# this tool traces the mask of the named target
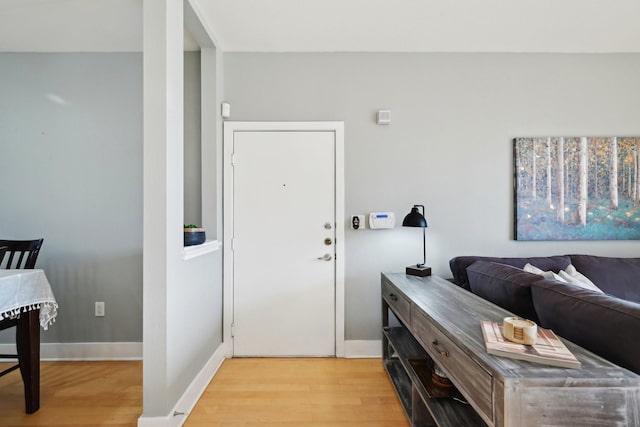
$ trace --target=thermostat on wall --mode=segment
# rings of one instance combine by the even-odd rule
[[[394,228],[395,224],[395,217],[393,212],[373,212],[369,214],[369,227],[372,229],[389,229]]]

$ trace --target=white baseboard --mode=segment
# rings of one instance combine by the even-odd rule
[[[382,357],[382,344],[381,340],[350,340],[345,342],[345,358],[378,358]]]
[[[206,389],[209,383],[225,359],[228,352],[227,346],[223,343],[218,348],[202,369],[194,379],[168,415],[159,417],[149,417],[141,416],[138,420],[137,427],[181,427],[197,403],[202,394]]]
[[[92,343],[41,343],[40,348],[41,360],[46,361],[81,360],[142,360],[142,342],[94,342]],[[16,354],[16,349],[15,344],[0,344],[0,353],[5,354]]]

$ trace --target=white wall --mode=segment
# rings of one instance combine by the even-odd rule
[[[640,55],[534,54],[260,54],[225,53],[225,100],[231,103],[234,120],[345,120],[346,216],[377,211],[394,211],[399,227],[389,231],[346,231],[346,340],[380,339],[379,278],[380,271],[400,271],[421,259],[421,231],[401,228],[399,224],[414,203],[426,205],[427,228],[427,258],[436,275],[451,277],[448,262],[453,256],[475,254],[505,256],[586,253],[616,256],[640,256],[640,249],[636,241],[580,242],[518,242],[513,240],[513,201],[512,138],[520,136],[618,135],[640,135]],[[390,108],[392,121],[390,126],[375,125],[375,111]]]

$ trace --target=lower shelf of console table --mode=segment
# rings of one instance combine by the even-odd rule
[[[413,427],[456,426],[535,427],[542,425],[555,426],[582,426],[586,425],[640,427],[640,376],[620,367],[567,341],[566,345],[583,364],[580,370],[553,367],[489,355],[485,351],[480,324],[482,320],[499,321],[510,313],[438,277],[421,278],[399,274],[382,274],[382,302],[383,364]],[[445,389],[433,386],[431,374],[434,362],[444,371],[457,388]]]
[[[439,425],[462,426],[482,426],[486,425],[455,387],[442,388],[434,385],[431,375],[433,367],[433,361],[419,344],[405,328],[399,327],[387,328],[383,330],[387,348],[383,363],[406,412],[413,426],[434,426]]]

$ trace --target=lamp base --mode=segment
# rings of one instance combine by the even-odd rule
[[[415,265],[410,266],[406,267],[406,274],[408,275],[412,275],[422,277],[431,276],[431,267]]]

